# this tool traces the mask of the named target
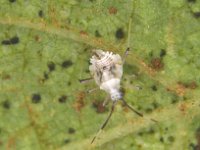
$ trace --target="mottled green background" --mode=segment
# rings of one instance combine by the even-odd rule
[[[200,29],[200,0],[194,0],[75,0],[0,0],[0,7],[0,127],[0,150],[83,150],[87,149],[112,150],[189,150],[200,148]],[[96,86],[93,82],[86,84],[79,84],[78,79],[89,77],[88,67],[92,49],[99,48],[122,54],[128,46],[132,49],[126,61],[122,83],[126,101],[144,114],[144,118],[140,118],[126,108],[119,102],[110,121],[104,130],[91,146],[90,142],[110,111],[110,104],[105,109],[101,106],[106,95],[102,90],[89,94],[85,93],[86,89],[90,89]],[[158,123],[152,122],[150,118],[156,119]]]

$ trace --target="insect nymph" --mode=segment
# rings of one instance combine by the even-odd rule
[[[91,74],[96,82],[96,84],[101,88],[99,89],[103,90],[109,94],[112,101],[116,101],[120,99],[122,99],[122,94],[120,90],[120,81],[123,73],[122,60],[119,54],[114,54],[111,52],[105,52],[101,50],[95,50],[94,54],[90,60],[91,65],[89,67]]]
[[[112,102],[112,107],[110,112],[107,118],[100,128],[100,132],[105,127],[109,120],[114,110],[116,102],[120,100],[124,103],[124,105],[133,111],[137,114],[142,117],[143,115],[134,109],[129,105],[126,102],[123,98],[123,95],[121,91],[120,90],[120,83],[123,73],[123,66],[124,62],[129,50],[129,48],[128,48],[125,53],[123,58],[123,60],[119,54],[114,54],[111,52],[100,50],[94,50],[94,54],[90,60],[91,65],[89,67],[90,72],[96,83],[100,88],[100,89],[105,91],[109,96]],[[95,136],[92,141],[91,144],[95,140],[96,136]]]

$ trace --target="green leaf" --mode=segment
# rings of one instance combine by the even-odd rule
[[[199,75],[200,69],[200,40],[200,2],[195,0],[165,0],[161,1],[139,0],[120,1],[108,0],[69,0],[45,1],[1,0],[0,5],[0,89],[0,149],[32,150],[55,149],[65,150],[100,149],[114,149],[118,150],[137,149],[145,150],[184,149],[198,149],[200,145],[200,121],[200,105],[199,100],[200,94],[200,79]],[[88,67],[92,49],[98,48],[114,52],[122,55],[128,46],[131,50],[124,66],[124,74],[122,82],[122,86],[125,93],[125,100],[136,109],[144,114],[143,118],[136,115],[125,107],[119,102],[111,119],[106,127],[91,145],[91,141],[108,114],[111,106],[101,107],[106,96],[105,92],[99,90],[88,95],[85,91],[96,87],[95,83],[80,84],[79,79],[90,77]]]

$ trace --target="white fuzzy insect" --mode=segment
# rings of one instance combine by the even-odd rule
[[[123,98],[122,92],[120,90],[120,83],[123,73],[123,64],[125,60],[125,58],[129,50],[129,47],[125,52],[123,60],[119,54],[114,54],[111,52],[105,51],[98,49],[99,50],[94,50],[94,54],[90,60],[91,65],[89,67],[90,72],[96,83],[100,88],[102,90],[109,94],[112,101],[112,108],[109,115],[105,121],[102,125],[99,131],[100,132],[105,127],[111,116],[114,110],[115,105],[118,100],[122,100],[122,101],[126,107],[127,107],[142,117],[144,115],[138,112],[126,103],[126,102]],[[93,138],[92,143],[94,141],[97,135]]]
[[[122,99],[122,94],[120,90],[120,81],[122,77],[123,71],[123,63],[120,55],[118,54],[114,54],[111,52],[105,52],[101,50],[95,50],[94,54],[95,53],[90,60],[91,65],[89,67],[91,74],[96,82],[96,83],[100,88],[100,89],[105,91],[106,92],[110,95],[112,101],[116,101],[120,99]]]

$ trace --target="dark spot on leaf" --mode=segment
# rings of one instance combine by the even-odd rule
[[[48,73],[46,73],[45,71],[43,75],[45,80],[47,80],[49,78]]]
[[[10,45],[11,44],[10,40],[4,40],[0,43],[2,43],[2,45]]]
[[[44,15],[43,11],[41,10],[38,11],[38,16],[42,18]]]
[[[145,133],[141,131],[139,132],[138,133],[139,136],[143,136],[144,134]]]
[[[158,58],[154,58],[151,60],[150,67],[153,68],[153,69],[158,71],[162,69],[163,69],[164,65],[162,61],[162,59]]]
[[[88,73],[90,72],[89,69],[86,69],[85,72]]]
[[[16,2],[16,0],[9,0],[9,2],[14,3],[12,2]]]
[[[126,92],[125,88],[122,87],[121,86],[120,91],[122,95],[123,98]]]
[[[166,54],[166,50],[165,49],[161,49],[160,53],[160,57],[164,57]]]
[[[162,137],[160,137],[160,142],[164,143],[164,138]]]
[[[195,3],[197,1],[195,0],[188,0],[188,2]]]
[[[150,51],[149,54],[150,57],[154,56],[153,55],[153,51]]]
[[[117,29],[117,30],[115,34],[115,36],[117,39],[121,39],[124,38],[124,32],[122,28],[121,28]]]
[[[189,145],[189,149],[196,150],[200,150],[200,147],[199,146],[194,144],[195,143],[190,143]]]
[[[19,43],[19,38],[16,36],[13,37],[7,40],[3,40],[2,43],[2,45],[6,45],[17,44]]]
[[[50,72],[55,70],[55,63],[53,62],[49,62],[47,65]]]
[[[187,83],[187,88],[192,89],[196,89],[198,87],[195,81],[193,81],[192,83],[191,81],[188,85]]]
[[[178,101],[178,99],[173,98],[171,102],[173,104],[177,103]]]
[[[160,106],[159,105],[157,102],[153,102],[152,105],[154,108],[155,109],[156,109]]]
[[[35,41],[40,42],[41,40],[41,38],[37,35],[34,36]]]
[[[63,95],[57,100],[61,103],[65,103],[67,99],[67,96],[65,95]]]
[[[103,102],[95,101],[93,101],[93,107],[96,108],[96,112],[98,113],[102,113],[106,111],[106,109],[103,105]]]
[[[153,111],[152,108],[148,108],[146,109],[145,110],[146,113],[151,113]]]
[[[15,36],[10,39],[11,44],[18,44],[19,42],[19,37]]]
[[[173,136],[169,136],[168,139],[168,141],[172,143],[173,141],[174,143],[175,139]]]
[[[5,100],[2,104],[3,108],[8,109],[10,108],[10,102],[7,100]]]
[[[32,103],[36,103],[35,104],[40,102],[41,101],[41,97],[40,94],[36,93],[32,94]]]
[[[70,134],[73,134],[77,131],[73,128],[71,126],[68,130],[69,135]]]
[[[157,91],[157,89],[156,85],[152,85],[154,86],[151,86],[151,88],[153,91]]]
[[[117,9],[114,7],[110,7],[109,9],[109,13],[112,14],[116,14],[117,13]]]
[[[62,64],[63,69],[64,68],[67,68],[71,66],[72,65],[73,65],[72,61],[68,60],[65,60]]]
[[[193,14],[195,18],[200,18],[200,12],[194,12]]]
[[[156,131],[152,128],[151,128],[146,132],[149,134],[154,134],[155,132]]]
[[[64,144],[68,144],[71,140],[69,139],[65,139],[64,142]]]
[[[95,36],[97,37],[101,37],[101,35],[97,29],[95,32]]]
[[[197,146],[196,145],[197,149],[198,150],[200,149],[200,126],[198,129],[197,127],[196,134]]]

